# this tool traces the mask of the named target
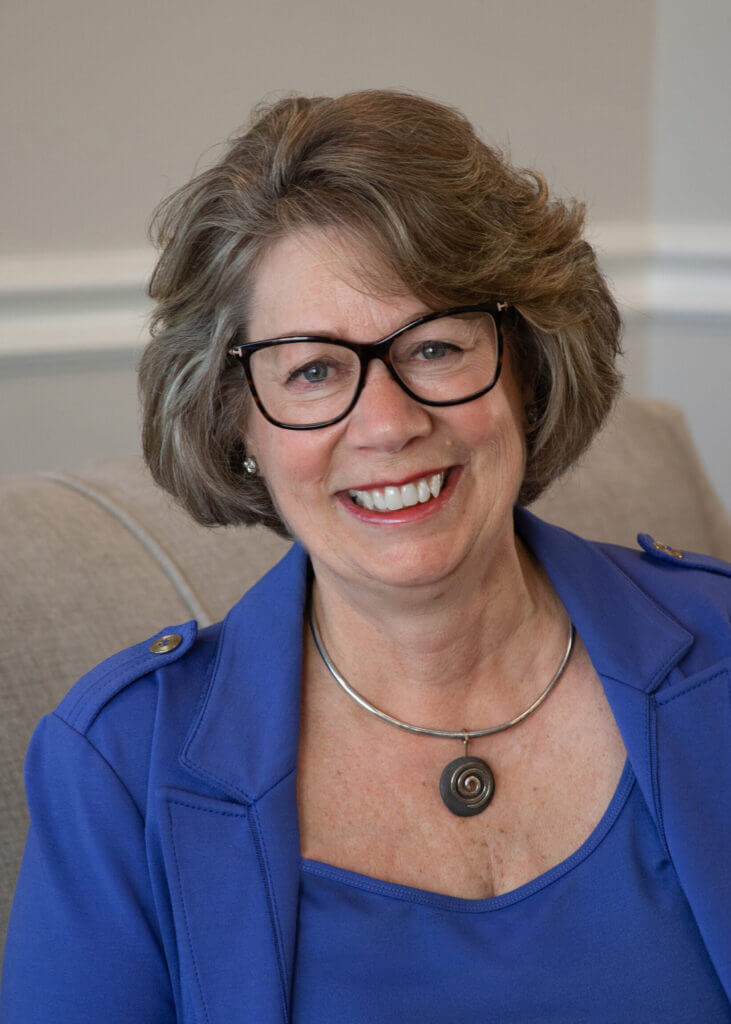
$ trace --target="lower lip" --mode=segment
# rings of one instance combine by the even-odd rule
[[[364,522],[369,523],[394,525],[409,524],[428,517],[441,509],[450,498],[455,489],[462,470],[462,466],[455,466],[450,468],[447,479],[438,496],[426,502],[394,511],[384,512],[373,511],[355,504],[346,491],[337,495],[337,499],[345,510],[354,517]]]

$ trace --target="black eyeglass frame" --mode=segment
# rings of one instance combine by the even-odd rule
[[[281,337],[243,343],[228,349],[228,354],[242,360],[252,397],[263,416],[272,424],[282,429],[301,430],[321,429],[339,422],[347,416],[356,405],[364,386],[369,364],[374,359],[380,359],[385,365],[391,376],[407,395],[422,405],[440,407],[464,404],[480,397],[490,391],[497,383],[501,372],[503,357],[503,337],[501,327],[502,314],[509,304],[500,300],[454,307],[442,312],[431,313],[412,321],[376,342],[355,342],[318,335],[304,335]],[[394,342],[406,331],[437,319],[468,312],[486,312],[492,315],[496,328],[498,352],[495,373],[492,380],[487,386],[464,398],[446,401],[427,400],[415,394],[398,375],[390,360],[390,349]],[[260,349],[282,344],[314,341],[325,343],[348,349],[356,354],[360,363],[360,374],[352,400],[344,412],[332,419],[313,424],[287,424],[274,418],[267,412],[257,391],[250,368],[250,357]]]

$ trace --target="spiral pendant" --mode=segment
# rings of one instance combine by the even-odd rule
[[[471,756],[462,756],[452,761],[444,768],[440,780],[440,793],[445,804],[452,813],[463,817],[476,815],[484,810],[489,804],[494,794],[495,785],[493,774],[488,764],[480,758]]]

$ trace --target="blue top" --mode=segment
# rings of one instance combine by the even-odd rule
[[[473,1021],[539,1021],[543,1024],[584,1024],[588,1021],[678,1024],[729,1022],[731,1009],[674,870],[663,849],[628,759],[614,796],[595,830],[572,856],[530,882],[495,898],[465,899],[381,881],[303,857],[293,988],[293,1020],[299,1024],[346,1021],[350,1024],[397,1024],[417,1020],[424,1024]]]

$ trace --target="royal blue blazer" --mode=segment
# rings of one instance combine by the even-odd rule
[[[113,656],[78,681],[54,711],[39,721],[28,748],[24,771],[30,824],[9,926],[0,1000],[0,1024],[253,1024],[288,1021],[301,867],[296,792],[303,610],[306,594],[307,554],[298,544],[232,608],[222,623],[199,630],[195,620],[163,629],[155,637]],[[731,565],[713,557],[658,548],[650,535],[638,534],[638,549],[588,541],[516,507],[515,529],[537,556],[584,641],[626,745],[629,759],[667,855],[674,866],[716,972],[731,994],[731,646],[729,619]],[[172,632],[183,638],[177,649],[158,654],[150,650],[150,641]]]

